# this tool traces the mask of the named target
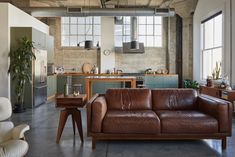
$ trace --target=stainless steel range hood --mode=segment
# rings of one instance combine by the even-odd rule
[[[131,42],[127,42],[129,43],[123,43],[123,53],[133,54],[137,54],[140,53],[138,54],[145,53],[144,43],[143,45],[143,43],[139,43],[139,49],[130,49],[131,45]]]
[[[137,40],[138,36],[137,31],[138,24],[137,26],[137,18],[136,16],[132,16],[131,19],[131,42],[125,43],[123,43],[123,53],[142,53],[146,52],[144,50],[144,45],[143,43],[139,43]]]

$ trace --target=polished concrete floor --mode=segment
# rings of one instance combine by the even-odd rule
[[[54,103],[48,103],[37,108],[33,110],[29,110],[25,113],[17,114],[12,115],[12,121],[16,124],[26,123],[30,125],[31,129],[26,135],[26,138],[29,143],[30,148],[28,154],[25,156],[30,157],[173,157],[215,157],[219,156],[228,157],[235,157],[235,120],[233,123],[233,136],[228,139],[228,146],[226,150],[222,151],[221,148],[221,140],[212,140],[180,141],[103,141],[97,142],[97,146],[96,150],[91,150],[91,139],[86,136],[86,116],[85,109],[82,109],[83,123],[83,129],[85,141],[83,145],[81,145],[80,140],[78,132],[75,137],[73,135],[71,118],[68,119],[66,126],[61,138],[60,144],[56,144],[56,138],[59,115],[60,109],[56,109]]]

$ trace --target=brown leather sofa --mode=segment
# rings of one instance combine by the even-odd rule
[[[108,89],[105,95],[96,95],[87,103],[87,116],[88,136],[92,136],[92,148],[94,149],[97,140],[160,140],[170,139],[172,140],[201,139],[222,139],[222,148],[226,149],[226,137],[231,136],[232,120],[232,103],[223,100],[205,96],[198,96],[196,91],[191,89],[156,89],[152,90],[148,89]]]

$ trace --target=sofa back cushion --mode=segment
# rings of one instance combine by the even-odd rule
[[[197,93],[195,90],[191,89],[156,89],[152,90],[152,98],[153,110],[193,110],[197,109],[197,105],[196,101],[197,97]]]
[[[107,89],[105,97],[107,102],[107,106],[108,110],[147,110],[152,109],[151,101],[151,90],[149,89]]]

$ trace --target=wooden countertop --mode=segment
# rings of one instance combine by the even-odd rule
[[[87,73],[73,72],[67,72],[63,74],[59,74],[57,75],[66,76],[120,76],[123,74],[108,74],[104,73],[98,74]]]
[[[125,73],[113,74],[108,74],[104,73],[98,74],[87,73],[75,72],[67,72],[63,74],[56,74],[59,76],[123,76],[127,75]],[[178,74],[142,74],[145,76],[178,76]],[[130,75],[129,73],[128,75]]]
[[[137,78],[133,76],[89,76],[84,79],[93,80],[105,80],[103,81],[108,80],[134,80]]]

